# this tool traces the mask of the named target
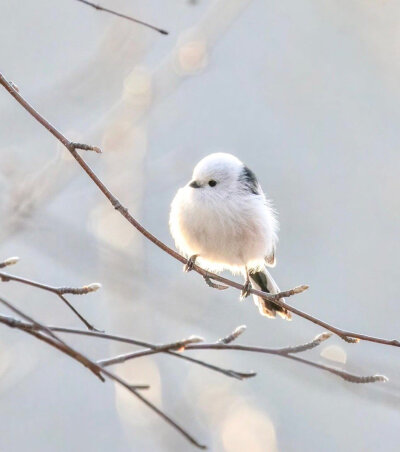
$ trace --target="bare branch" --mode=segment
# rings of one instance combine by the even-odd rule
[[[137,391],[141,389],[147,389],[148,385],[133,385],[108,370],[103,368],[93,361],[67,344],[55,335],[52,330],[25,314],[0,296],[0,302],[15,313],[30,323],[25,323],[12,318],[10,322],[9,317],[0,315],[0,322],[10,327],[19,329],[47,343],[80,363],[91,370],[97,376],[103,381],[105,381],[105,376],[121,385],[138,398],[152,410],[178,431],[194,445],[201,449],[207,448],[200,443],[184,429],[171,418],[153,404]]]
[[[204,339],[195,336],[190,338],[179,341],[172,343],[158,346],[154,346],[154,347],[143,351],[139,351],[135,353],[135,357],[139,357],[162,352],[170,350],[177,350],[182,351],[189,345],[195,343],[202,342]],[[130,358],[124,359],[126,355],[120,355],[111,359],[106,359],[97,361],[97,364],[103,367],[106,367],[115,364],[121,363],[132,357],[130,353]]]
[[[322,333],[312,341],[298,346],[294,346],[275,349],[254,346],[225,344],[219,341],[213,344],[188,344],[184,350],[231,350],[260,353],[281,356],[290,359],[295,359],[304,364],[330,372],[343,378],[350,382],[357,383],[369,383],[377,381],[388,381],[383,379],[373,379],[377,376],[371,377],[361,377],[301,358],[294,357],[292,354],[303,352],[319,346],[324,341],[332,336],[328,333]],[[182,359],[188,359],[189,357],[182,354],[173,352],[167,349],[168,346],[177,347],[180,342],[164,345],[157,346],[133,339],[127,337],[60,327],[48,327],[55,331],[96,337],[136,345],[146,346],[148,349],[116,356],[108,360],[103,360],[97,363],[105,366],[124,362],[128,360],[162,352],[173,355]],[[230,376],[241,379],[256,376],[254,372],[241,373],[234,371],[225,371],[219,367],[218,371]],[[244,331],[243,326],[237,328],[227,338],[238,331]]]
[[[286,347],[275,349],[243,345],[236,345],[219,343],[203,344],[188,344],[184,350],[231,350],[260,353],[280,356],[289,359],[295,360],[304,364],[329,372],[342,378],[349,382],[356,383],[365,383],[384,382],[388,381],[387,377],[381,375],[365,376],[359,376],[345,372],[329,366],[324,365],[292,355],[294,353],[298,353],[315,348],[330,337],[328,333],[322,333],[312,341],[302,345],[293,347]],[[71,334],[80,335],[104,339],[141,346],[149,348],[135,353],[130,354],[134,358],[162,352],[183,359],[197,363],[206,364],[206,367],[213,368],[214,366],[167,349],[167,346],[177,348],[182,341],[164,345],[156,345],[128,337],[84,330],[80,330],[71,328],[54,326],[48,326],[47,328],[53,331]],[[36,326],[29,322],[23,322],[14,318],[0,314],[0,322],[12,327],[27,331],[35,330]],[[229,376],[240,379],[253,377],[257,374],[253,372],[244,373],[226,370],[221,372],[221,368],[214,369]],[[127,358],[113,363],[123,362],[130,358]],[[96,363],[99,365],[103,364],[105,360]],[[127,357],[128,354],[119,356]]]
[[[99,11],[103,11],[111,14],[128,20],[139,24],[154,30],[164,35],[169,35],[168,31],[162,29],[127,15],[119,13],[119,12],[106,8],[86,0],[75,0],[90,6]]]
[[[53,331],[88,336],[105,339],[117,341],[117,342],[128,343],[139,346],[148,347],[151,351],[159,346],[142,341],[122,336],[112,335],[100,332],[87,331],[61,327],[49,326],[48,328]],[[253,372],[240,372],[222,368],[206,362],[173,351],[165,351],[166,354],[172,355],[180,359],[194,363],[223,374],[227,376],[241,380],[244,378],[249,378],[257,375]],[[9,327],[16,327],[20,329],[25,329],[29,330],[33,328],[31,324],[6,316],[0,314],[0,322],[6,323]]]
[[[26,110],[45,128],[66,147],[81,167],[118,212],[134,227],[144,236],[168,254],[180,262],[186,265],[188,260],[162,242],[149,232],[139,223],[110,191],[103,183],[84,160],[78,153],[79,146],[70,141],[33,108],[4,76],[0,72],[0,83],[22,107]],[[400,347],[400,341],[396,339],[386,339],[344,330],[334,326],[281,301],[281,297],[287,298],[306,290],[307,286],[301,286],[299,287],[273,295],[254,289],[250,289],[249,292],[271,301],[293,313],[305,319],[330,331],[348,342],[355,342],[358,340],[362,340],[385,345]],[[214,280],[236,289],[243,290],[244,286],[233,281],[215,274],[211,274],[200,267],[193,265],[193,270],[203,276]]]
[[[7,282],[12,281],[38,288],[42,290],[50,292],[55,294],[61,299],[90,330],[99,331],[85,319],[71,304],[64,296],[65,294],[82,295],[87,294],[93,292],[97,290],[102,286],[98,283],[93,283],[80,288],[62,287],[55,287],[40,283],[24,278],[9,274],[10,273],[0,272],[0,281]]]
[[[287,347],[279,349],[269,349],[265,348],[231,344],[246,328],[241,325],[223,340],[213,344],[202,344],[203,339],[197,336],[192,336],[186,339],[163,345],[155,345],[129,338],[111,335],[99,332],[78,330],[61,327],[47,327],[36,321],[16,308],[0,296],[0,302],[23,318],[25,322],[8,316],[0,315],[0,322],[10,327],[20,329],[66,354],[89,369],[104,381],[104,376],[120,384],[133,394],[182,434],[195,446],[201,448],[206,448],[196,441],[191,435],[168,416],[145,398],[137,391],[149,388],[147,385],[132,385],[105,368],[109,365],[123,362],[130,359],[162,352],[200,364],[234,378],[242,379],[256,376],[254,372],[242,373],[220,368],[172,351],[177,349],[181,351],[193,349],[228,350],[235,350],[264,353],[281,356],[329,372],[342,378],[351,383],[365,383],[384,382],[388,379],[382,375],[364,376],[359,376],[301,358],[290,354],[303,352],[319,345],[331,335],[327,333],[323,333],[310,342],[296,347]],[[116,357],[110,360],[104,360],[96,363],[68,345],[56,335],[55,331],[66,333],[78,334],[149,347],[148,349]]]

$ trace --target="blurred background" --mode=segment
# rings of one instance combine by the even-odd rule
[[[399,270],[400,186],[399,128],[400,112],[400,3],[395,1],[235,0],[101,0],[101,4],[169,30],[168,37],[71,0],[23,2],[0,1],[0,69],[40,111],[70,139],[102,146],[103,155],[84,154],[86,159],[133,214],[160,239],[173,247],[168,228],[169,205],[177,189],[190,179],[192,168],[206,154],[217,151],[232,152],[255,170],[264,189],[279,211],[281,230],[274,276],[283,290],[306,283],[311,290],[289,301],[311,314],[343,328],[392,339],[400,336]],[[183,274],[181,265],[147,241],[115,212],[64,149],[3,90],[0,94],[0,260],[18,254],[22,261],[9,272],[50,284],[78,286],[99,280],[103,285],[102,292],[68,299],[98,328],[155,343],[168,343],[196,333],[213,342],[241,324],[249,326],[240,342],[272,348],[306,342],[323,330],[295,316],[292,322],[262,318],[250,298],[240,304],[237,290],[212,291],[197,274]],[[306,357],[362,375],[382,373],[391,378],[387,384],[353,385],[327,373],[278,357],[230,352],[189,352],[193,356],[233,369],[258,371],[257,378],[240,382],[169,356],[145,357],[113,369],[134,383],[149,383],[152,389],[145,394],[213,451],[393,451],[398,450],[400,412],[399,349],[368,343],[350,345],[334,337]],[[0,451],[194,451],[187,442],[146,407],[112,383],[101,384],[86,369],[23,333],[0,327]],[[79,321],[53,295],[11,283],[0,283],[0,293],[42,322],[81,328]],[[98,360],[133,348],[81,337],[66,337],[71,344]]]

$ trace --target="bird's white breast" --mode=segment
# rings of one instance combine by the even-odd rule
[[[273,212],[267,204],[264,197],[259,195],[227,197],[211,197],[204,196],[200,189],[193,189],[189,187],[185,187],[179,190],[171,205],[170,224],[171,231],[177,246],[186,256],[199,255],[201,260],[200,264],[214,271],[219,271],[226,268],[236,271],[242,270],[243,266],[247,265],[251,268],[263,266],[265,257],[273,253],[276,238],[275,223]]]

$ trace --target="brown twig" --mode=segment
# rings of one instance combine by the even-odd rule
[[[287,358],[303,363],[307,361],[307,364],[313,367],[321,369],[338,376],[346,381],[353,383],[359,384],[363,384],[379,382],[387,382],[388,380],[387,376],[377,374],[370,376],[359,376],[337,369],[327,366],[306,360],[303,358],[296,356],[288,355]]]
[[[97,290],[102,286],[98,283],[93,283],[80,288],[64,287],[54,287],[49,285],[36,282],[31,280],[6,273],[0,271],[0,281],[7,282],[12,281],[31,286],[46,291],[56,294],[75,314],[88,328],[90,330],[94,331],[98,331],[95,327],[88,322],[72,305],[65,297],[64,295],[68,294],[77,295],[84,295],[93,292]],[[5,267],[4,263],[16,258],[10,258],[0,264],[0,268]]]
[[[332,334],[326,333],[322,333],[316,337],[313,341],[297,346],[293,346],[275,349],[254,346],[238,345],[233,345],[229,343],[218,342],[213,344],[188,344],[184,350],[231,350],[251,352],[275,355],[294,360],[310,366],[336,375],[348,382],[362,384],[388,381],[387,377],[378,374],[370,376],[360,376],[325,365],[291,355],[313,349],[318,346],[324,341],[330,338]],[[133,359],[165,351],[167,346],[158,346],[157,348],[140,351],[117,356],[110,359],[97,362],[104,367],[115,364],[119,364],[127,361]],[[236,330],[227,337],[234,337]],[[178,346],[179,342],[170,345],[174,347]]]
[[[212,344],[202,344],[203,339],[195,336],[169,344],[155,345],[129,338],[92,331],[86,331],[60,327],[50,327],[43,325],[22,312],[4,299],[0,297],[0,302],[26,321],[23,321],[6,316],[0,314],[0,322],[10,327],[19,329],[31,335],[64,353],[88,368],[103,381],[105,376],[123,386],[172,426],[197,447],[205,450],[205,446],[196,441],[190,434],[163,412],[141,395],[138,390],[147,389],[148,385],[132,385],[104,367],[109,365],[123,362],[127,360],[156,353],[166,353],[184,359],[189,358],[172,350],[209,349],[207,350],[236,350],[269,354],[281,356],[334,374],[352,383],[370,383],[387,381],[387,378],[381,375],[365,376],[359,376],[291,355],[317,347],[331,336],[329,333],[323,333],[309,343],[294,347],[287,347],[279,349],[273,349],[231,344],[245,331],[245,326],[238,327],[224,339]],[[150,347],[149,349],[117,357],[112,360],[104,360],[96,363],[68,345],[56,335],[54,331],[67,333],[78,334]],[[219,368],[204,362],[190,358],[193,362],[212,368],[227,375],[242,379],[255,376],[255,372],[240,373]]]
[[[48,328],[52,331],[74,334],[89,336],[99,338],[117,341],[123,343],[127,343],[138,346],[146,347],[151,350],[158,350],[157,353],[160,346],[126,337],[108,334],[96,331],[87,331],[69,328],[49,326]],[[173,344],[169,344],[164,352],[165,353],[187,361],[204,367],[230,377],[241,380],[248,378],[253,377],[257,374],[253,372],[241,372],[223,368],[195,358],[187,356],[181,353],[174,352]],[[25,329],[29,330],[32,329],[32,325],[0,314],[0,322],[6,323],[10,326],[14,325],[20,329]],[[179,342],[174,344],[180,346],[182,344]],[[171,346],[172,350],[166,350]]]
[[[138,398],[152,410],[178,431],[194,445],[201,449],[207,448],[200,443],[191,435],[171,418],[148,400],[142,395],[138,391],[142,389],[147,389],[148,385],[132,385],[112,372],[100,366],[95,362],[91,360],[81,353],[67,344],[54,334],[53,330],[35,320],[15,307],[4,298],[0,297],[0,302],[29,323],[23,322],[16,319],[11,319],[6,316],[0,315],[0,322],[10,327],[18,329],[36,337],[38,339],[57,349],[91,370],[97,376],[103,381],[105,381],[105,376],[121,385]]]
[[[169,35],[168,31],[165,30],[142,21],[134,18],[131,16],[126,15],[118,12],[101,6],[86,0],[76,0],[78,1],[92,7],[97,10],[100,11],[106,12],[111,14],[128,20],[139,24],[154,30],[164,35]]]
[[[135,358],[152,354],[162,352],[186,360],[196,363],[221,373],[241,380],[245,378],[250,378],[257,374],[253,372],[239,372],[220,368],[177,352],[169,350],[161,350],[162,346],[152,344],[128,337],[104,333],[100,333],[61,327],[51,326],[49,328],[55,331],[59,332],[89,336],[140,346],[147,347],[147,350],[129,354],[121,355],[123,358],[120,362],[126,361],[130,355]],[[279,354],[282,356],[304,351],[309,350],[317,346],[330,337],[329,333],[322,333],[312,341],[308,343],[293,347],[287,347],[279,349],[274,349],[250,346],[222,346],[218,347],[218,344],[225,345],[220,339],[216,344],[203,344],[206,346],[197,349],[210,349],[219,350],[228,349],[269,354]],[[229,334],[226,338],[231,338],[230,343],[237,338],[240,334],[244,332],[246,327],[242,325]],[[324,370],[331,369],[327,366],[317,365],[313,367],[318,367]],[[189,344],[185,348],[185,350],[196,349]],[[171,344],[174,348],[179,345],[179,342]],[[111,361],[120,357],[115,357],[110,360],[110,364],[117,364]],[[108,361],[104,360],[99,362],[103,365]],[[303,363],[308,364],[307,359]],[[241,333],[237,334],[239,330]]]
[[[365,376],[358,376],[341,370],[291,355],[313,349],[332,336],[328,333],[322,333],[313,340],[305,344],[275,349],[254,346],[225,344],[219,341],[217,343],[205,344],[196,344],[192,342],[193,338],[186,340],[185,350],[230,350],[259,353],[280,356],[289,359],[295,360],[302,363],[331,373],[353,383],[363,383],[384,382],[388,381],[387,377],[381,375]],[[223,369],[172,351],[181,347],[184,341],[178,341],[173,343],[162,345],[156,345],[128,337],[63,327],[49,326],[48,328],[53,331],[99,338],[135,345],[147,347],[147,349],[115,357],[109,360],[101,360],[96,363],[103,367],[113,364],[123,363],[129,359],[137,358],[157,353],[165,353],[176,357],[182,359],[193,361],[231,377],[241,379],[253,377],[257,374],[254,372],[239,372]],[[34,329],[34,325],[6,316],[0,314],[0,323],[4,323],[12,327],[16,327],[22,330],[30,330]],[[236,328],[228,337],[232,337],[239,330],[244,331],[244,326]]]
[[[231,350],[261,353],[281,356],[289,359],[293,359],[316,368],[332,373],[352,383],[361,383],[384,382],[388,379],[382,375],[364,376],[359,376],[352,374],[302,358],[292,357],[293,354],[300,353],[317,347],[323,342],[331,337],[330,333],[322,333],[309,342],[304,344],[276,349],[261,347],[231,344],[235,340],[245,331],[247,326],[243,325],[238,327],[225,338],[226,342],[222,339],[213,344],[197,344],[189,343],[185,346],[185,350]],[[179,353],[175,353],[167,349],[168,345],[162,346],[157,346],[139,341],[130,338],[102,333],[94,333],[92,332],[60,327],[50,327],[53,331],[99,337],[120,342],[129,343],[135,345],[144,345],[150,349],[123,355],[106,360],[99,361],[98,364],[105,366],[124,362],[131,359],[162,352],[170,354],[180,358],[189,358]],[[248,378],[257,374],[249,372],[242,375],[242,378]],[[173,349],[178,348],[181,342],[179,341],[169,345]]]
[[[117,356],[112,358],[98,361],[97,363],[103,367],[105,367],[116,364],[122,363],[128,360],[163,352],[192,361],[192,362],[203,365],[231,377],[241,380],[256,376],[256,372],[239,372],[228,369],[224,369],[196,359],[190,358],[181,354],[185,350],[190,348],[190,346],[201,341],[190,339],[173,343],[155,346],[153,345],[147,349]],[[178,349],[179,353],[173,352]]]
[[[82,146],[70,141],[33,108],[5,77],[0,72],[0,83],[14,98],[22,107],[26,110],[44,127],[67,148],[77,162],[119,213],[144,236],[168,254],[180,262],[186,265],[188,260],[162,242],[149,232],[139,223],[110,191],[97,176],[90,167],[78,153],[77,150],[82,148]],[[302,292],[307,289],[307,285],[272,295],[255,289],[250,289],[250,293],[257,295],[265,299],[273,302],[293,313],[303,318],[332,332],[348,342],[355,342],[362,340],[392,346],[400,347],[400,341],[396,339],[386,339],[344,330],[334,326],[281,301],[281,297],[287,298]],[[195,264],[192,269],[204,277],[218,281],[228,286],[243,290],[244,286],[233,281],[215,274],[211,274]]]

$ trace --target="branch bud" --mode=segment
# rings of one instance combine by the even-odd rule
[[[332,336],[332,333],[328,332],[323,332],[315,337],[313,342],[317,342],[320,343],[328,339]]]
[[[293,293],[295,294],[299,294],[307,290],[308,288],[309,290],[309,286],[307,285],[300,285],[302,286],[298,286],[293,289]]]
[[[18,262],[20,258],[16,256],[12,257],[11,257],[2,262],[0,262],[0,268],[3,268],[18,263]]]
[[[91,284],[84,286],[83,287],[84,292],[87,293],[94,292],[101,288],[103,286],[99,283],[91,283]]]

